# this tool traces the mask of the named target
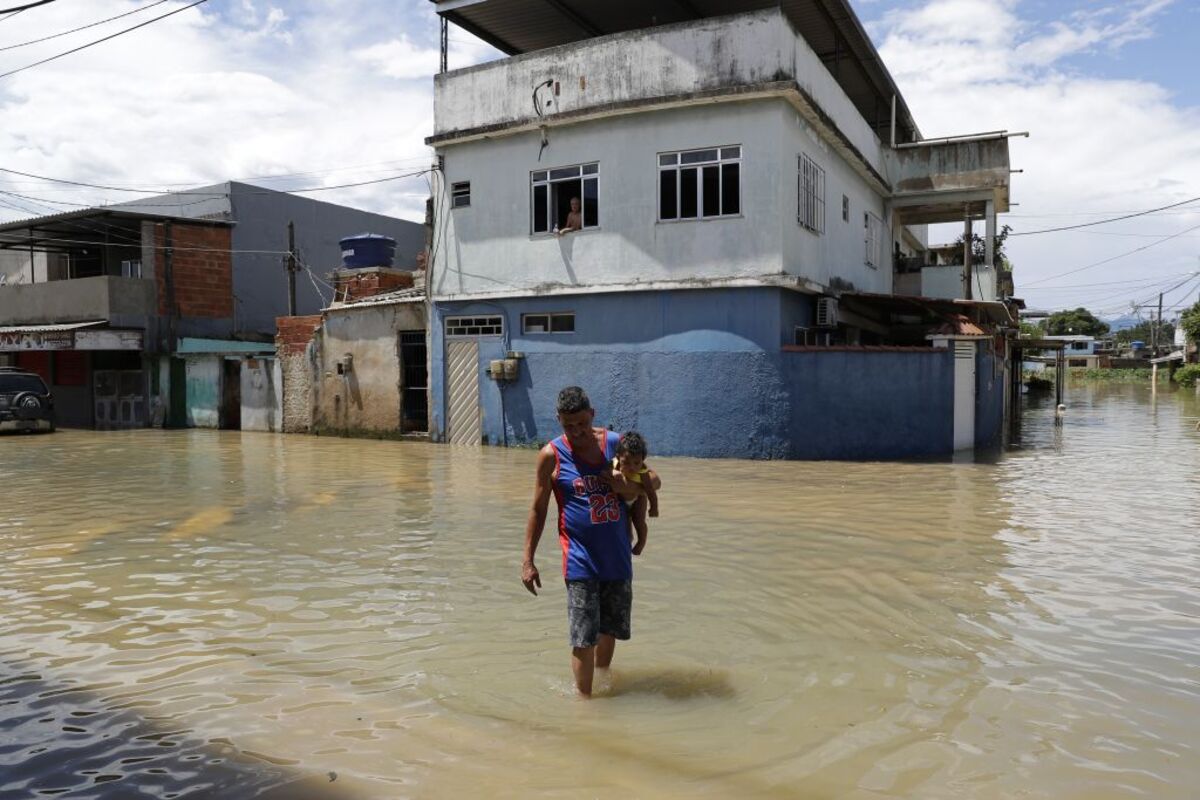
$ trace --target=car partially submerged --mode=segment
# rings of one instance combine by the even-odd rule
[[[52,395],[41,377],[36,373],[14,367],[0,367],[0,431],[53,431],[55,427],[54,405]]]

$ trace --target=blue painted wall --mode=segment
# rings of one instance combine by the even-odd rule
[[[943,455],[953,451],[953,361],[949,351],[931,349],[927,352],[872,351],[868,350],[784,352],[784,369],[789,389],[789,402],[792,409],[790,459],[899,459]]]
[[[993,342],[989,340],[980,340],[977,345],[976,366],[976,396],[975,433],[976,449],[990,449],[1000,446],[1003,433],[1004,396],[1003,359],[995,354]]]
[[[437,440],[444,438],[445,316],[501,315],[505,322],[505,336],[480,337],[479,374],[484,437],[491,444],[536,444],[561,434],[554,412],[558,390],[575,383],[587,389],[602,425],[643,431],[655,454],[742,458],[887,459],[946,455],[953,451],[953,360],[947,351],[911,352],[863,351],[784,352],[780,346],[791,343],[793,326],[812,324],[812,298],[771,287],[544,297],[481,303],[438,303],[431,326],[431,435]],[[521,313],[575,312],[575,333],[523,335]],[[489,360],[502,358],[508,350],[524,353],[517,382],[497,385],[485,372]]]

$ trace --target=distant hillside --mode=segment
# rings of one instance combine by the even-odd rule
[[[1113,333],[1135,327],[1144,321],[1133,315],[1124,315],[1122,316],[1105,320],[1109,325]]]

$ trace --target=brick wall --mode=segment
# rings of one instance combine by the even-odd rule
[[[323,316],[319,315],[283,317],[276,318],[277,329],[276,340],[277,354],[282,355],[298,355],[304,353],[315,332],[321,326]]]
[[[234,316],[232,275],[231,228],[223,226],[195,225],[175,221],[172,225],[172,270],[176,304],[181,317],[228,319]],[[155,274],[158,278],[159,315],[166,314],[168,309],[165,274],[165,230],[161,223],[155,226],[156,262]]]
[[[333,273],[337,299],[341,301],[355,300],[406,288],[412,288],[414,283],[413,273],[406,271],[382,268],[364,268],[366,269],[338,270]]]

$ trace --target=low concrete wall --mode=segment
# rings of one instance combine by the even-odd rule
[[[155,314],[155,284],[153,280],[105,276],[0,287],[0,319],[7,324],[45,324],[67,321],[102,320],[118,324]]]
[[[832,459],[899,459],[945,455],[953,451],[953,360],[948,350],[934,349],[814,349],[784,353],[783,365],[790,416],[790,458],[811,460]]]

